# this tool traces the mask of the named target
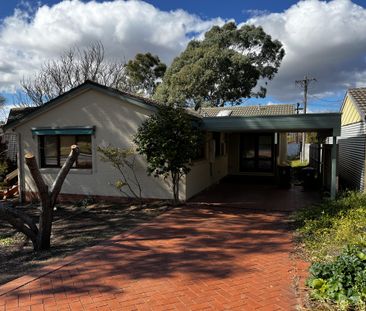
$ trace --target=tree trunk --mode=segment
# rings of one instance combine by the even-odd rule
[[[79,154],[79,149],[77,145],[71,146],[71,151],[66,161],[62,167],[53,184],[50,192],[44,181],[39,170],[35,156],[29,153],[25,157],[25,161],[29,169],[38,191],[41,208],[41,212],[39,218],[39,227],[34,223],[32,218],[28,216],[24,213],[14,208],[5,206],[0,204],[0,218],[5,220],[14,227],[17,231],[21,232],[25,235],[32,241],[34,250],[45,250],[50,248],[50,240],[52,228],[53,214],[53,209],[58,195],[61,189],[63,183],[69,171],[73,164],[77,159]]]
[[[173,190],[173,204],[176,205],[179,203],[179,173],[173,173],[172,171],[171,176],[172,174]]]
[[[65,179],[70,169],[76,160],[79,154],[79,149],[77,145],[71,146],[71,151],[67,159],[58,174],[51,188],[51,191],[48,190],[48,186],[45,183],[41,175],[34,155],[30,154],[26,154],[25,159],[38,191],[41,204],[41,212],[39,220],[39,227],[36,241],[33,245],[35,250],[46,250],[50,248],[50,241],[52,229],[53,215],[53,211],[56,200]]]
[[[37,188],[40,201],[41,205],[41,213],[39,219],[39,228],[36,241],[36,245],[33,246],[35,250],[50,249],[50,239],[52,227],[53,213],[53,207],[50,203],[48,187],[45,183],[41,175],[34,155],[29,153],[25,155],[25,161],[29,169]]]

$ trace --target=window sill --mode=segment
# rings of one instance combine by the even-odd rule
[[[93,170],[91,169],[70,169],[69,173],[67,174],[72,174],[87,175],[91,175],[93,174]],[[40,168],[40,172],[44,174],[57,174],[60,170],[60,168]]]

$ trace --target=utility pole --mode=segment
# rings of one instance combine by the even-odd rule
[[[298,102],[296,105],[296,106],[295,110],[298,115],[302,109],[303,111],[304,109],[300,107],[302,105]],[[296,143],[298,144],[300,140],[299,139],[299,134],[297,131],[296,136]]]
[[[303,80],[296,80],[295,83],[298,86],[304,89],[304,106],[303,110],[305,115],[307,111],[307,99],[308,87],[311,82],[316,81],[316,79],[314,78],[309,78],[306,74]],[[305,146],[306,138],[306,134],[305,131],[302,135],[302,147],[301,158],[301,162],[305,162]]]

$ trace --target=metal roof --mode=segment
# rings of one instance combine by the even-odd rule
[[[259,116],[282,115],[288,115],[295,114],[295,106],[290,104],[273,104],[271,105],[266,105],[244,106],[229,106],[219,107],[201,108],[201,111],[197,111],[204,117],[216,117],[222,111],[233,111],[230,115],[231,117],[240,116]]]
[[[250,131],[283,132],[321,132],[325,137],[330,136],[339,136],[341,127],[341,113],[319,113],[317,114],[301,114],[270,116],[224,117],[203,117],[203,126],[207,131],[230,132],[246,132]]]

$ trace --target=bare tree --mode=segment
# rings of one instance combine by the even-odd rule
[[[32,242],[34,250],[45,250],[50,248],[50,241],[52,226],[54,205],[63,183],[70,169],[79,156],[79,149],[77,145],[72,145],[70,154],[60,170],[50,189],[48,188],[41,175],[34,155],[29,153],[25,155],[25,160],[37,188],[41,205],[41,212],[39,218],[39,225],[37,226],[31,217],[20,211],[15,208],[3,206],[0,206],[0,219],[6,220],[9,223],[18,231],[26,235]]]
[[[5,97],[0,94],[0,122],[2,122],[6,119],[7,115],[5,111],[6,101]]]
[[[46,62],[41,68],[38,74],[33,77],[23,78],[21,84],[23,89],[30,101],[24,104],[35,106],[39,106],[77,86],[88,80],[94,81],[103,85],[125,91],[127,87],[125,69],[125,63],[121,61],[108,61],[105,59],[104,48],[100,41],[89,44],[89,46],[83,49],[77,48],[72,48],[64,53],[57,59]]]
[[[117,169],[120,174],[120,178],[114,183],[114,187],[127,197],[133,196],[140,204],[140,207],[143,203],[142,192],[142,187],[136,172],[136,150],[133,148],[123,149],[109,145],[107,146],[98,146],[98,151],[101,155],[101,161],[109,163],[115,168]]]

